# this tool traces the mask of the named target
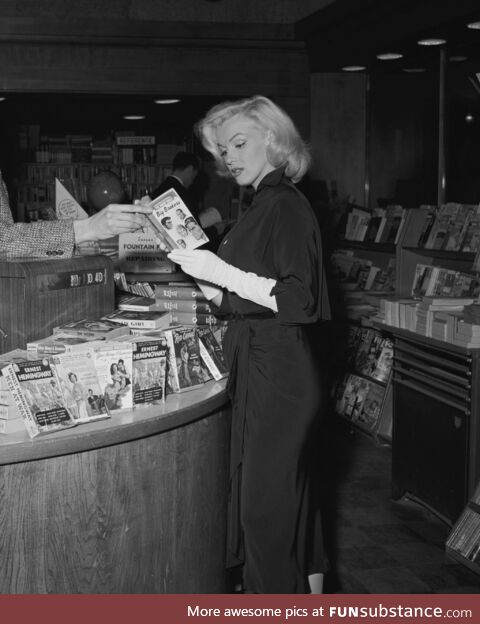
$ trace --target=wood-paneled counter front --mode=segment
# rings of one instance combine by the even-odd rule
[[[181,394],[167,396],[166,403],[116,415],[109,419],[30,440],[25,432],[0,437],[0,593],[221,593],[225,591],[225,548],[230,418],[225,383],[209,382],[200,388]]]

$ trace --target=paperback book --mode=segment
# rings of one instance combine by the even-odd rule
[[[80,353],[66,353],[53,355],[51,359],[57,371],[65,404],[77,423],[86,423],[110,417],[105,402],[94,364],[94,349]]]
[[[201,357],[214,379],[218,381],[228,375],[228,370],[223,355],[222,349],[210,327],[197,327],[197,336],[199,344]]]
[[[2,372],[5,377],[13,398],[24,420],[27,431],[31,438],[44,434],[72,427],[76,425],[72,415],[65,405],[58,377],[55,368],[48,358],[15,362],[7,365]]]
[[[148,205],[153,211],[149,217],[149,221],[156,233],[170,251],[176,248],[196,249],[210,240],[207,236],[186,205],[176,191],[173,188],[168,190],[156,198]]]
[[[361,428],[369,432],[373,432],[375,429],[378,422],[385,393],[385,388],[378,384],[370,383],[365,395],[363,401],[359,402],[352,414],[352,421]]]
[[[60,334],[64,336],[68,335],[95,340],[110,340],[119,336],[129,334],[128,328],[122,326],[112,321],[97,319],[81,319],[83,320],[69,322],[58,326],[53,329],[53,335]]]
[[[122,409],[133,409],[132,378],[132,344],[129,342],[112,342],[102,343],[94,350],[94,363],[100,386],[100,392],[102,397],[109,412],[115,412]]]
[[[122,338],[118,340],[130,341],[132,345],[132,370],[133,392],[133,404],[134,408],[165,401],[165,398],[168,349],[166,338],[162,335],[156,336],[151,336]]]
[[[182,392],[200,386],[205,382],[211,379],[211,375],[203,362],[200,355],[200,349],[195,327],[176,327],[164,332],[169,350],[168,368],[169,382],[171,389],[175,392]]]
[[[135,294],[121,293],[116,300],[116,305],[119,310],[136,311],[153,311],[157,310],[159,306],[154,298],[147,297]]]
[[[164,310],[150,311],[141,311],[117,310],[101,318],[116,323],[126,325],[133,328],[158,329],[167,328],[171,323],[171,316],[169,312]]]

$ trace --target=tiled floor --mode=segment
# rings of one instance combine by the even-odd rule
[[[445,558],[444,545],[450,528],[421,505],[408,500],[392,501],[390,494],[391,449],[387,446],[380,446],[371,439],[342,425],[330,424],[325,432],[327,449],[323,471],[327,485],[324,494],[324,513],[325,535],[332,567],[326,582],[325,593],[480,593],[480,577],[465,567]]]

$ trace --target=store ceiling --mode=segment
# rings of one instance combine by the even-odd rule
[[[364,65],[370,73],[400,71],[406,68],[438,69],[438,48],[425,48],[417,44],[418,39],[428,37],[440,37],[446,39],[445,49],[448,57],[467,56],[467,64],[477,64],[480,60],[480,31],[467,28],[467,23],[480,20],[480,0],[338,0],[296,23],[296,37],[306,42],[309,55],[311,72],[339,72],[344,65]],[[385,52],[398,52],[404,55],[403,59],[392,61],[377,60],[376,55]]]

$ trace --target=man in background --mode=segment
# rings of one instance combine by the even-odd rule
[[[153,200],[166,191],[172,188],[177,192],[195,218],[198,218],[198,209],[191,194],[190,189],[198,174],[200,167],[200,161],[194,154],[187,152],[180,152],[175,155],[172,164],[172,171],[164,180],[150,195],[151,199]]]

